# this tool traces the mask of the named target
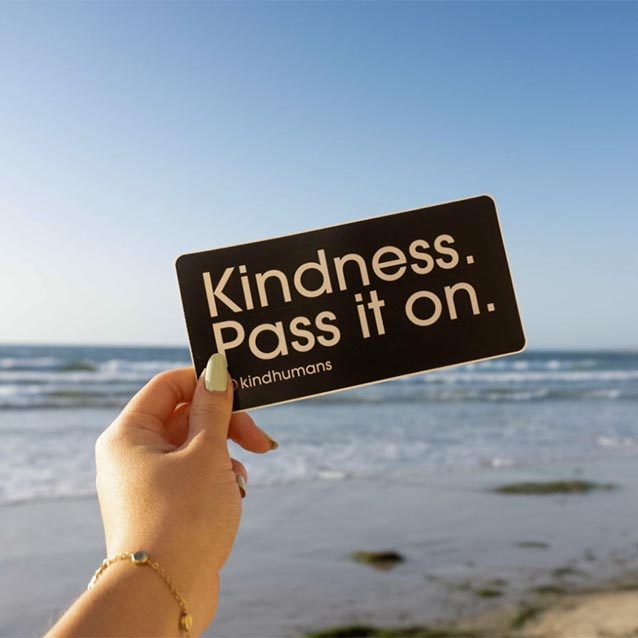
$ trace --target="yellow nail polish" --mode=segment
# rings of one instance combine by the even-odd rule
[[[267,440],[270,442],[271,450],[276,450],[279,446],[278,442],[274,439],[266,432],[262,430],[262,432]]]
[[[214,391],[221,392],[226,391],[229,377],[227,369],[227,364],[225,356],[219,353],[214,353],[208,361],[205,372],[205,386],[208,391]]]

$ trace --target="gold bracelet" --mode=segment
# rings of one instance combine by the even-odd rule
[[[190,638],[190,630],[192,626],[192,617],[188,612],[184,598],[179,594],[171,580],[157,562],[151,558],[147,552],[140,550],[139,551],[119,554],[113,557],[103,560],[100,566],[95,572],[88,585],[87,590],[93,588],[99,578],[106,569],[115,562],[128,559],[136,566],[141,566],[148,565],[164,580],[172,594],[180,606],[181,610],[179,625],[183,638]]]

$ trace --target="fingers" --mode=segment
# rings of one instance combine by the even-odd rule
[[[256,453],[264,453],[278,448],[278,443],[256,425],[253,419],[247,413],[241,412],[235,412],[231,417],[228,436],[236,443],[246,450]]]
[[[235,474],[241,474],[246,482],[248,481],[248,476],[247,471],[245,467],[241,462],[234,458],[231,458],[232,468]]]
[[[189,427],[190,404],[180,404],[165,424],[166,438],[177,448],[183,445],[187,439]]]
[[[247,488],[248,475],[245,466],[241,462],[231,457],[232,468],[236,476],[237,483],[240,490],[240,493],[243,499],[246,496]]]
[[[194,440],[201,441],[208,450],[215,450],[227,453],[227,439],[232,409],[232,385],[227,369],[226,358],[222,355],[218,353],[212,355],[203,374],[200,378],[195,389],[190,407],[189,428],[187,444]]]
[[[137,419],[127,419],[126,417],[138,414],[156,419],[163,423],[167,422],[179,404],[191,401],[197,381],[192,368],[179,368],[158,374],[145,385],[129,402],[122,412],[123,422],[138,423]]]
[[[229,426],[228,437],[247,451],[260,454],[276,449],[280,446],[270,435],[257,426],[251,416],[243,412],[232,413]],[[190,404],[180,404],[165,425],[168,440],[176,447],[182,446],[187,439],[189,427]]]

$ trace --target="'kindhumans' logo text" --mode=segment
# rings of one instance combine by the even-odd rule
[[[233,384],[235,389],[249,389],[260,386],[307,376],[332,371],[332,361],[324,361],[282,370],[270,370],[262,375],[256,375],[240,376],[239,379],[233,379]]]

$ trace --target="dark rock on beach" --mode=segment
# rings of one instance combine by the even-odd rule
[[[380,570],[388,570],[393,568],[399,563],[404,561],[405,559],[401,554],[393,550],[385,550],[381,551],[356,551],[352,553],[352,557],[356,562],[370,566]]]

